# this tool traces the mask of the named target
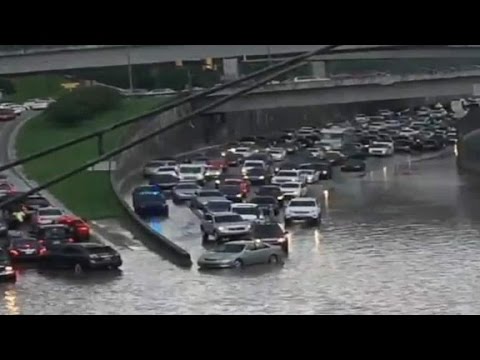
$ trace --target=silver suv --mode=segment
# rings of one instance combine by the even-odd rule
[[[240,237],[245,239],[250,237],[251,227],[251,223],[242,219],[242,217],[238,214],[230,212],[223,212],[225,213],[209,214],[205,214],[201,224],[202,237],[203,241],[208,241],[211,235],[214,237],[216,241],[221,241],[226,238]]]

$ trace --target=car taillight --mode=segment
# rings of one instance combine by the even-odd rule
[[[39,251],[40,255],[45,255],[47,253],[47,249],[45,247],[41,247]]]
[[[87,227],[79,227],[78,230],[79,232],[84,233],[89,233],[89,230],[91,230]]]
[[[19,252],[15,250],[10,250],[10,254],[13,256],[18,256],[19,254]]]
[[[74,241],[74,239],[73,238],[69,238],[68,241],[69,243],[73,243]]]
[[[41,239],[43,240],[39,240],[39,243],[43,245],[45,244],[45,240]]]

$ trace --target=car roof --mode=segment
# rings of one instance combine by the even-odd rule
[[[258,204],[248,203],[234,203],[233,205],[232,203],[232,208],[253,208],[258,207]]]
[[[38,211],[51,210],[58,210],[63,211],[62,209],[58,207],[48,206],[49,207],[45,207],[38,209]]]
[[[212,216],[216,217],[229,215],[233,215],[237,216],[238,214],[231,212],[219,212],[217,213],[216,213]]]
[[[306,197],[300,198],[302,197],[298,197],[293,199],[289,202],[302,201],[316,201],[316,198],[310,197]]]

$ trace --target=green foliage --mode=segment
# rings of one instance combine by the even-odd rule
[[[11,80],[3,78],[0,78],[0,91],[7,95],[10,95],[15,93],[15,87]]]
[[[118,91],[101,86],[94,86],[92,87],[85,87],[76,89],[61,98],[47,109],[46,114],[47,119],[56,123],[73,126],[77,125],[81,122],[92,118],[96,115],[103,112],[114,109],[121,103],[121,96]]]

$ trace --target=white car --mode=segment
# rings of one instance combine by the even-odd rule
[[[65,215],[64,211],[58,208],[54,207],[44,207],[46,208],[42,208],[38,209],[34,215],[34,222],[39,225],[46,225],[51,224],[55,222]]]
[[[383,110],[379,110],[378,113],[381,116],[386,117],[390,117],[394,115],[394,112],[390,110],[386,109],[381,109]]]
[[[366,115],[362,114],[357,114],[355,117],[355,121],[356,121],[361,124],[367,122],[368,122],[369,118]]]
[[[272,178],[271,183],[274,185],[279,185],[283,183],[292,182],[301,182],[300,173],[298,170],[281,170]]]
[[[418,133],[420,132],[410,128],[402,128],[399,133],[400,136],[405,136],[409,137],[412,136],[420,134]]]
[[[205,168],[203,165],[189,164],[183,164],[179,166],[178,172],[181,181],[204,182],[205,178]]]
[[[287,225],[292,221],[298,221],[298,220],[311,222],[315,224],[320,224],[321,220],[321,209],[316,199],[314,198],[295,198],[290,201],[287,206],[285,210],[285,225]]]
[[[286,157],[287,152],[286,151],[284,148],[271,148],[266,151],[271,155],[271,156],[274,161],[283,161]]]
[[[248,221],[254,222],[255,221],[261,220],[263,219],[263,215],[259,208],[257,204],[249,203],[238,203],[236,204],[232,204],[231,207],[231,211],[241,216],[243,220]]]
[[[300,172],[301,179],[308,184],[311,184],[319,182],[319,180],[320,172],[316,170],[310,169],[301,169]]]
[[[305,184],[302,182],[286,182],[288,183],[283,183],[280,185],[280,189],[283,195],[287,198],[294,198],[306,196],[307,192],[307,188]]]
[[[259,168],[265,170],[267,170],[267,166],[265,162],[262,160],[246,160],[243,165],[241,171],[244,176],[247,174],[248,170],[250,170],[255,168]]]
[[[241,155],[245,158],[246,158],[254,154],[254,150],[248,147],[237,147],[239,148],[232,149],[231,152]]]
[[[393,143],[389,142],[373,142],[370,146],[368,150],[370,155],[375,156],[380,156],[384,157],[388,156],[392,156],[394,152],[394,148]]]
[[[152,172],[154,176],[155,175],[167,175],[178,176],[177,168],[176,167],[168,166],[163,166],[159,167]]]
[[[32,110],[44,110],[48,108],[50,104],[47,102],[36,102],[32,104],[31,103],[30,108]]]
[[[208,165],[207,165],[205,169],[205,177],[210,178],[216,178],[220,176],[223,172],[221,168],[216,167]]]
[[[314,147],[316,148],[307,148],[307,152],[310,153],[311,156],[318,158],[322,158],[325,156],[325,152],[322,148],[318,147]]]

